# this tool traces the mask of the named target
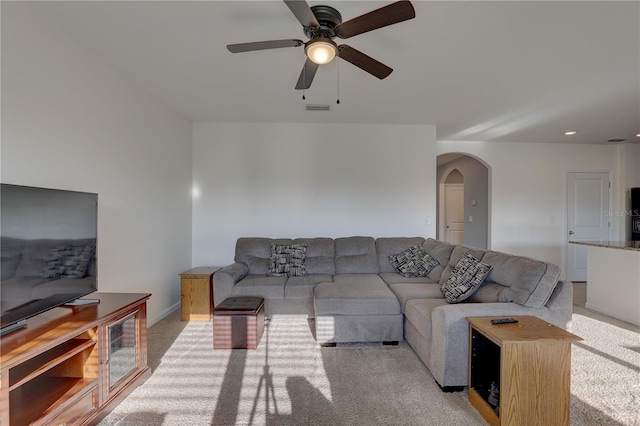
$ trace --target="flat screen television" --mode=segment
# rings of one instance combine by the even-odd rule
[[[0,249],[1,255],[0,276],[0,335],[26,325],[26,319],[84,296],[97,290],[97,194],[72,191],[5,184],[0,185]]]

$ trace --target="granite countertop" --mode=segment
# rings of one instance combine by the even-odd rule
[[[608,248],[628,250],[640,251],[640,241],[570,241],[570,243],[574,244],[592,246]]]

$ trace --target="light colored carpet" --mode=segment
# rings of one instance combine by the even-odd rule
[[[101,425],[425,425],[482,425],[486,423],[469,403],[467,392],[443,393],[425,367],[406,342],[394,347],[378,345],[346,345],[335,348],[320,348],[313,339],[309,323],[305,319],[277,318],[270,321],[257,351],[212,350],[212,323],[180,322],[176,312],[149,329],[149,358],[154,374],[104,419]],[[640,425],[640,329],[575,307],[573,332],[586,340],[572,346],[572,425]]]
[[[574,343],[572,347],[572,395],[571,406],[572,424],[581,425],[640,425],[640,328],[627,323],[574,306],[573,323],[572,332],[585,340]]]

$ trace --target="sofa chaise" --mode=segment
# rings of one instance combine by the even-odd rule
[[[235,262],[216,272],[213,281],[216,305],[229,296],[259,296],[265,298],[266,317],[295,314],[314,318],[316,340],[323,346],[352,342],[378,342],[393,343],[405,339],[427,367],[443,390],[455,390],[468,384],[468,349],[469,329],[466,318],[472,316],[500,316],[533,315],[566,329],[570,328],[572,309],[572,284],[559,279],[561,268],[547,262],[488,250],[482,250],[420,237],[397,237],[379,238],[356,236],[340,238],[302,238],[294,239],[238,238],[235,250]],[[485,275],[459,300],[446,300],[451,294],[442,290],[464,272],[463,263],[470,259],[485,268]],[[428,253],[429,268],[416,268],[414,252]]]

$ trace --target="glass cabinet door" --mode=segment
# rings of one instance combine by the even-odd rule
[[[139,358],[138,354],[137,335],[137,311],[108,326],[108,338],[109,342],[108,347],[109,352],[108,357],[108,373],[109,390],[113,390],[121,381],[131,373],[135,372],[138,367],[137,361]]]
[[[130,391],[132,383],[146,380],[150,375],[150,369],[147,363],[147,353],[146,303],[121,309],[116,316],[104,320],[98,327],[99,339],[99,401],[100,405],[115,403],[125,397]]]

